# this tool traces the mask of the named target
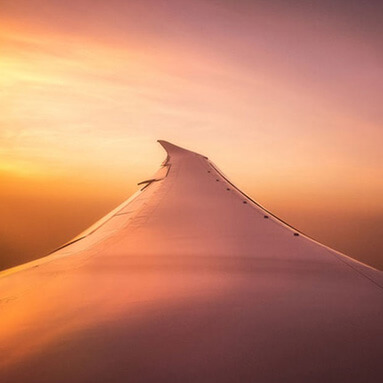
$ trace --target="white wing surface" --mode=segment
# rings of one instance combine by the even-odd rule
[[[139,192],[85,232],[47,257],[3,272],[0,278],[0,379],[1,383],[122,382],[311,382],[383,382],[383,273],[353,260],[309,238],[278,219],[241,192],[206,157],[160,140],[169,156],[151,180],[143,181]]]

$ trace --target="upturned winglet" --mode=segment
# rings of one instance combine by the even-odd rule
[[[164,140],[157,140],[165,150],[167,152],[168,156],[178,155],[183,154],[181,155],[190,154],[199,155],[205,158],[207,158],[207,157],[195,152],[181,147]]]

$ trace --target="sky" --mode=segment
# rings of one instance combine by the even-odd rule
[[[383,111],[381,105],[383,93],[383,25],[381,21],[383,3],[379,1],[331,0],[318,1],[166,0],[78,0],[74,2],[54,0],[0,0],[0,270],[41,256],[73,237],[137,190],[137,182],[149,178],[157,170],[165,155],[155,140],[163,139],[207,155],[244,191],[281,218],[324,243],[383,270]]]

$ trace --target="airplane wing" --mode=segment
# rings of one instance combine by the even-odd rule
[[[136,194],[86,231],[48,256],[0,273],[0,379],[1,383],[122,382],[327,382],[383,382],[383,273],[351,259],[315,241],[280,220],[235,187],[208,158],[160,140],[168,155],[158,172],[150,179],[142,182]]]

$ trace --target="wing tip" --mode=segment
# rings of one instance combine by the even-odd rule
[[[209,159],[207,157],[195,152],[176,145],[169,142],[165,140],[159,139],[156,141],[164,148],[168,155],[169,156],[173,155],[174,154],[194,154],[199,155],[205,158],[205,159]]]
[[[183,148],[169,142],[165,140],[160,139],[156,141],[166,150],[166,152],[169,154],[176,151],[187,151],[187,150]]]

